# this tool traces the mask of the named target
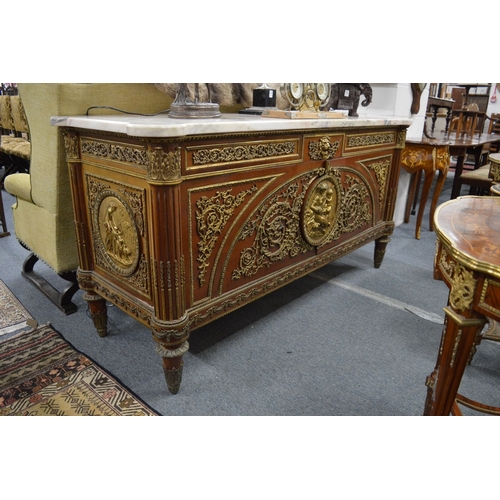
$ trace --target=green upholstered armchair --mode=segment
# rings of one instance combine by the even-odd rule
[[[173,99],[151,84],[19,84],[18,88],[28,123],[31,148],[30,173],[18,173],[10,175],[4,181],[5,189],[17,198],[12,208],[16,236],[23,246],[32,252],[23,264],[22,274],[50,299],[67,315],[77,310],[72,298],[78,287],[76,280],[76,270],[78,266],[78,258],[69,177],[62,134],[59,128],[50,125],[50,118],[54,116],[85,115],[89,107],[100,106],[110,107],[134,113],[153,114],[169,109]],[[62,291],[57,290],[35,271],[34,266],[40,259],[64,279],[69,281],[68,287]],[[93,109],[90,114],[118,114],[109,109]]]

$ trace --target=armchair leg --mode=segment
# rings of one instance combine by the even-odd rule
[[[70,282],[70,285],[61,292],[56,289],[41,276],[34,271],[34,266],[39,259],[37,256],[32,253],[26,259],[23,264],[22,275],[39,290],[51,300],[64,314],[68,315],[76,312],[77,307],[71,300],[73,296],[79,288],[76,276],[76,271],[58,274],[65,280]]]
[[[1,188],[0,190],[0,238],[11,235],[9,234],[11,233],[7,231],[6,219],[4,209],[2,195]]]

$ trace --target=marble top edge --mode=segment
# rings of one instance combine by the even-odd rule
[[[185,119],[171,118],[165,114],[153,116],[130,115],[124,116],[60,116],[52,117],[50,122],[53,126],[88,129],[118,133],[138,137],[170,137],[226,133],[307,129],[342,128],[380,126],[409,126],[412,122],[410,118],[390,117],[380,117],[299,119],[267,118],[256,115],[230,114],[224,114],[219,118]]]

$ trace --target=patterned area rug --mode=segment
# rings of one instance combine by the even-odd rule
[[[21,333],[0,343],[0,415],[31,416],[153,416],[158,414],[86,356],[76,350],[55,331],[51,326],[47,325],[31,331]]]
[[[35,323],[30,314],[19,301],[5,284],[4,282],[0,280],[0,335],[2,335],[23,329],[33,327],[29,324],[30,320]]]

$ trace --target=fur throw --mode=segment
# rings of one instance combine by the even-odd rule
[[[222,106],[240,106],[243,108],[252,106],[253,96],[253,90],[261,85],[261,83],[210,83],[206,84],[199,84],[199,89],[200,101],[204,102],[208,102],[208,94],[207,85],[210,90],[210,96],[211,102],[217,103]],[[174,99],[177,93],[178,84],[174,83],[155,83],[154,86]],[[284,110],[286,105],[279,91],[279,84],[267,84],[269,87],[277,90],[277,107]],[[188,98],[194,101],[194,84],[188,84]]]

